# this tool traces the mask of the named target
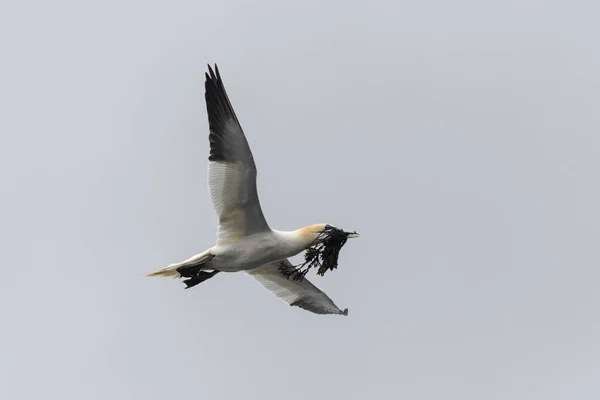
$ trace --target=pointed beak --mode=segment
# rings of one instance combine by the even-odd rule
[[[358,233],[354,231],[355,232],[348,232],[348,238],[355,238],[359,237],[359,234]]]

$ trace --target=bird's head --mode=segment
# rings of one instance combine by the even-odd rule
[[[324,275],[327,270],[332,270],[337,268],[340,249],[345,245],[348,238],[354,238],[359,236],[357,232],[353,231],[346,231],[329,224],[316,224],[301,229],[301,234],[306,244],[305,262],[299,266],[297,270],[300,275],[304,276],[308,270],[314,267],[318,268],[317,274]]]
[[[329,240],[333,237],[342,238],[352,238],[360,236],[354,231],[345,231],[332,225],[323,223],[321,224],[316,224],[305,227],[299,230],[299,234],[304,242],[306,243],[306,249],[312,246]]]

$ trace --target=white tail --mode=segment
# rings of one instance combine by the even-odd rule
[[[171,264],[165,268],[157,270],[153,272],[146,274],[146,276],[178,277],[182,276],[178,270],[178,269],[182,267],[198,267],[208,261],[215,256],[208,251],[205,251],[186,260],[180,263]]]
[[[154,271],[145,275],[149,277],[152,276],[175,277],[180,277],[180,273],[176,270],[182,265],[178,264],[172,264],[168,266],[168,267]]]

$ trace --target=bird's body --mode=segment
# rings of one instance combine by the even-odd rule
[[[287,259],[307,250],[314,249],[318,245],[322,254],[317,254],[317,261],[321,260],[325,266],[323,270],[337,268],[337,255],[348,237],[352,237],[357,234],[344,231],[327,224],[315,224],[293,231],[279,231],[270,228],[265,219],[259,202],[256,181],[257,171],[248,143],[230,103],[218,71],[214,72],[209,65],[209,72],[206,76],[206,99],[210,130],[209,140],[210,145],[208,185],[211,199],[219,219],[216,245],[186,260],[148,274],[150,276],[168,276],[189,278],[184,281],[189,289],[220,272],[235,272],[244,271],[253,276],[266,288],[291,305],[300,307],[319,314],[347,314],[347,310],[342,311],[319,289],[303,278],[306,271],[300,276],[297,270]]]
[[[272,262],[295,256],[303,251],[312,244],[326,224],[316,224],[314,229],[315,233],[310,234],[311,228],[307,227],[297,231],[285,231],[269,230],[246,236],[219,241],[217,245],[180,263],[170,265],[168,268],[175,270],[188,265],[195,265],[200,260],[204,260],[209,254],[213,258],[202,262],[201,270],[217,270],[223,272],[231,272],[248,271]]]

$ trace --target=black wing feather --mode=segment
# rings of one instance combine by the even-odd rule
[[[210,133],[209,137],[210,147],[209,161],[220,161],[233,162],[240,161],[253,168],[255,167],[250,149],[242,129],[227,94],[217,66],[215,64],[215,71],[208,65],[209,72],[205,74],[206,79],[205,84],[205,97],[209,122]]]

